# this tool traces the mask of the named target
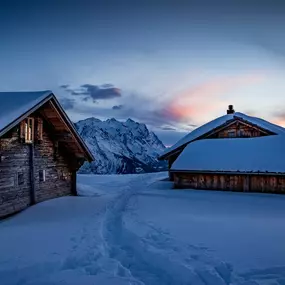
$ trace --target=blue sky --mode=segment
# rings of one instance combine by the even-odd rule
[[[170,145],[190,130],[216,117],[224,114],[228,104],[233,104],[236,110],[259,116],[285,126],[285,2],[276,0],[266,1],[241,0],[161,1],[73,1],[27,1],[0,1],[0,34],[1,38],[0,67],[0,81],[1,91],[38,90],[51,89],[61,100],[71,118],[75,121],[91,116],[103,119],[113,117],[123,121],[129,117],[145,123],[158,134],[165,144]]]

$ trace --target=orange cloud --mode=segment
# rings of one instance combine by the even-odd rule
[[[274,118],[271,121],[275,124],[279,125],[283,127],[285,127],[285,113],[283,112],[279,112],[278,114],[278,112],[272,116]]]
[[[168,106],[165,111],[172,118],[182,122],[187,121],[192,118],[196,120],[202,117],[207,113],[214,111],[222,107],[226,108],[226,99],[222,97],[228,93],[242,87],[255,84],[261,81],[265,78],[263,74],[249,74],[245,75],[221,77],[217,78],[207,81],[176,94],[173,99],[169,102]]]
[[[273,123],[279,125],[283,127],[285,127],[285,119],[276,119],[278,120],[273,120]]]

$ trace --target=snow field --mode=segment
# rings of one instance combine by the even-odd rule
[[[85,197],[65,197],[44,202],[0,223],[0,284],[49,285],[70,284],[74,285],[109,284],[123,285],[127,284],[148,285],[166,284],[215,285],[285,285],[285,251],[284,240],[285,196],[264,194],[251,194],[194,190],[173,190],[171,182],[161,180],[166,177],[166,173],[135,175],[78,175],[79,194]]]

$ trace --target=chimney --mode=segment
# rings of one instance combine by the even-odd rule
[[[235,112],[234,108],[233,110],[233,105],[229,105],[228,107],[227,114],[234,114]]]

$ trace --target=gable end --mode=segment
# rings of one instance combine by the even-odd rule
[[[225,122],[225,123],[194,139],[182,145],[170,152],[164,155],[159,157],[159,160],[166,160],[173,156],[176,157],[170,161],[173,162],[180,153],[181,153],[188,144],[197,140],[204,139],[227,138],[238,138],[257,137],[273,135],[278,135],[271,131],[261,127],[248,121],[234,115],[234,118]]]
[[[197,139],[208,138],[206,139],[215,138],[239,138],[258,137],[272,135],[277,135],[274,132],[267,130],[249,122],[238,117],[233,117],[235,118],[230,121],[226,122],[226,123],[219,127],[214,129],[200,137]]]

